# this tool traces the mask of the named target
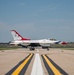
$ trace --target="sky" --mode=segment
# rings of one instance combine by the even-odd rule
[[[15,30],[20,33],[23,37],[26,37],[32,39],[43,39],[54,38],[58,40],[70,42],[74,42],[74,0],[0,0],[0,42],[8,42],[13,40],[10,30]]]

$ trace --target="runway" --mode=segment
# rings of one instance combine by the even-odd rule
[[[28,49],[24,49],[12,50],[8,50],[0,51],[0,75],[74,75],[74,66],[73,68],[74,64],[74,51],[72,50],[66,50],[58,49],[52,48],[54,49],[50,49],[48,52],[46,49],[36,49],[35,51],[31,51]]]

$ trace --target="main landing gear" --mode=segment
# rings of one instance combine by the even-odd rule
[[[46,49],[49,51],[49,48]]]
[[[36,49],[33,47],[30,48],[31,51]]]
[[[41,48],[49,50],[49,47],[43,47]]]

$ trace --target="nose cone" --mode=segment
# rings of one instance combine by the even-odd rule
[[[68,43],[66,42],[61,42],[61,44],[65,45],[66,44]]]

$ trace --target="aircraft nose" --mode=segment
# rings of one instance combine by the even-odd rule
[[[62,45],[63,43],[63,45],[68,43],[66,42],[61,42]]]

